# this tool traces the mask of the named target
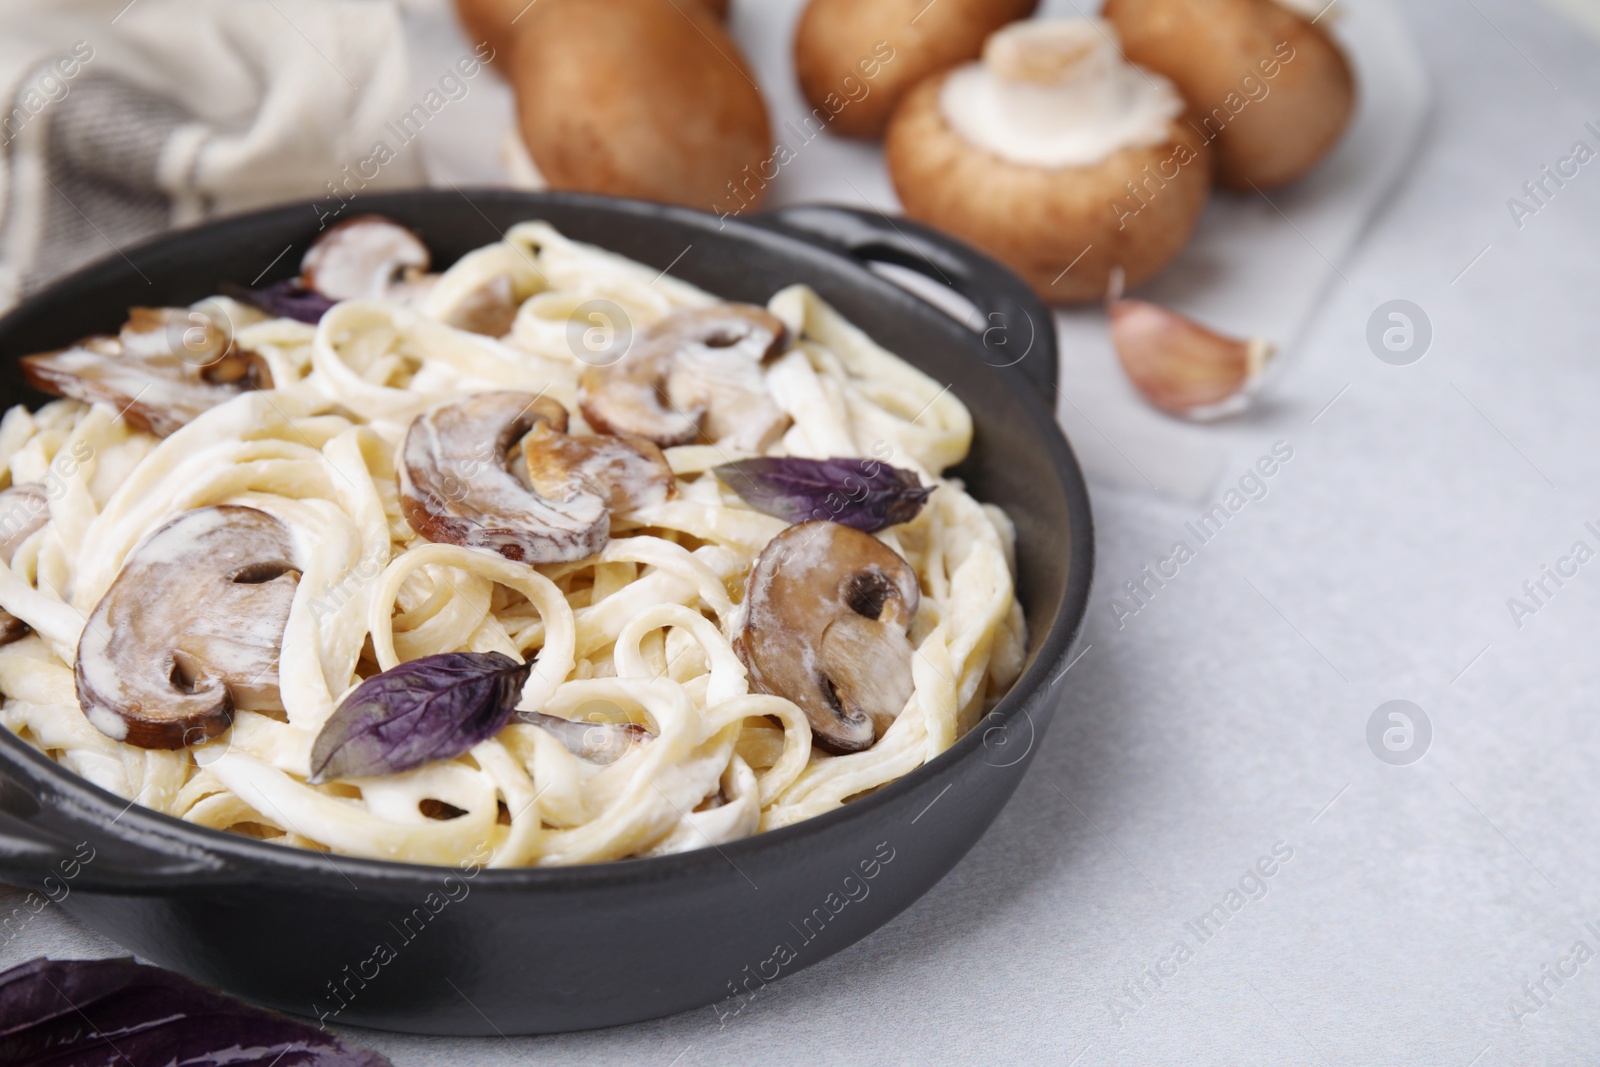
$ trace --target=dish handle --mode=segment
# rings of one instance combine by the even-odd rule
[[[982,318],[984,361],[997,368],[1014,368],[1028,380],[1052,411],[1056,408],[1057,356],[1053,315],[1022,279],[986,254],[921,223],[838,205],[820,204],[779,208],[750,217],[748,222],[865,263],[882,262],[903,267],[948,286],[973,304]]]
[[[172,856],[119,841],[112,843],[86,837],[77,841],[0,810],[0,882],[33,890],[58,903],[72,892],[104,890],[118,893],[167,892],[182,884],[215,884],[225,869],[214,860]]]

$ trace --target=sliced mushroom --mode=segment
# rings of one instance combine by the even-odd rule
[[[263,709],[279,705],[278,662],[284,629],[299,578],[290,531],[275,518],[254,508],[224,504],[185,512],[162,527],[134,550],[86,623],[76,654],[77,697],[89,721],[108,736],[143,748],[176,749],[200,744],[229,728],[235,709]]]
[[[30,384],[42,391],[91,403],[111,404],[134,427],[165,438],[202,413],[246,390],[272,388],[271,371],[259,354],[239,349],[225,328],[206,312],[193,308],[134,308],[118,336],[94,335],[60,351],[24,356],[20,362]]]
[[[496,338],[502,337],[511,331],[520,306],[516,296],[513,276],[508,273],[500,273],[485,279],[482,284],[469,291],[444,315],[443,322],[455,328]]]
[[[644,727],[635,723],[592,722],[568,719],[535,711],[517,711],[512,721],[539,726],[550,732],[570,752],[579,758],[598,765],[608,765],[617,761],[638,746],[654,739],[654,734]]]
[[[564,499],[577,492],[586,491],[601,494],[610,512],[630,512],[665,502],[676,491],[673,471],[659,448],[647,439],[633,435],[604,435],[572,436],[558,430],[546,421],[534,426],[521,441],[529,479],[535,491],[548,499]]]
[[[591,426],[611,434],[633,433],[664,447],[687,444],[702,438],[748,452],[761,452],[784,432],[790,420],[767,391],[761,369],[764,361],[783,350],[786,332],[783,322],[758,306],[731,303],[680,311],[646,329],[620,361],[613,364],[586,368],[580,379],[580,407]]]
[[[432,259],[428,248],[417,235],[407,228],[383,216],[369,214],[354,217],[333,227],[319,237],[308,250],[301,264],[300,284],[335,301],[362,298],[380,298],[390,295],[391,287],[412,284],[427,272]]]
[[[439,405],[417,417],[408,431],[402,449],[399,478],[403,514],[419,535],[431,541],[491,549],[512,560],[534,563],[574,561],[594,555],[608,542],[609,520],[605,499],[597,490],[573,483],[564,496],[543,496],[512,471],[523,464],[518,441],[540,421],[564,432],[567,424],[567,411],[556,401],[522,392],[489,392]]]
[[[921,596],[916,575],[904,559],[873,536],[836,523],[818,520],[791,526],[768,543],[753,567],[747,585],[743,622],[733,644],[749,673],[753,689],[787,698],[804,710],[819,746],[838,754],[869,748],[899,714],[913,693],[912,660],[914,652],[907,635]]]
[[[31,536],[49,521],[48,497],[43,486],[37,483],[23,483],[0,490],[0,562],[10,565],[17,549]],[[32,631],[28,625],[8,612],[0,610],[0,646],[13,643]]]
[[[0,610],[0,646],[8,645],[20,640],[32,632],[29,625],[10,613]]]

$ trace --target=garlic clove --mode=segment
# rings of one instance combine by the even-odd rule
[[[1179,314],[1149,302],[1115,298],[1108,303],[1112,341],[1127,375],[1145,398],[1155,407],[1173,414],[1202,419],[1230,414],[1243,408],[1276,349],[1262,337],[1244,341],[1221,335]]]

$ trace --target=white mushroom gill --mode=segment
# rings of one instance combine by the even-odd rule
[[[950,73],[940,92],[939,108],[952,129],[967,141],[1013,163],[1051,168],[1092,166],[1121,149],[1159,144],[1167,136],[1169,123],[1183,111],[1183,101],[1170,81],[1122,60],[1113,28],[1102,20],[1054,19],[1018,22],[990,36],[981,61],[965,65]]]

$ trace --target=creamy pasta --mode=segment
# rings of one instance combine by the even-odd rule
[[[920,594],[910,626],[912,694],[862,751],[826,752],[793,699],[756,689],[735,645],[752,565],[789,522],[752,507],[712,469],[754,455],[731,437],[663,448],[673,481],[669,498],[610,512],[609,538],[588,558],[530,565],[483,547],[427,540],[407,521],[396,472],[409,428],[436,405],[491,391],[519,391],[560,402],[581,435],[580,381],[595,352],[618,340],[587,310],[599,305],[637,330],[717,299],[686,283],[528,221],[409,292],[338,301],[314,324],[269,316],[225,297],[206,302],[206,315],[228,319],[234,344],[265,361],[273,388],[240,391],[160,438],[131,424],[114,405],[65,398],[0,420],[0,485],[26,490],[47,509],[31,531],[0,514],[0,534],[23,533],[0,568],[0,605],[28,630],[0,650],[0,717],[15,734],[80,775],[120,796],[192,823],[301,847],[390,860],[451,865],[489,845],[495,866],[563,865],[676,852],[738,839],[835,809],[939,756],[1003,695],[1022,669],[1026,628],[1013,588],[1012,524],[998,508],[980,503],[941,472],[967,455],[973,428],[968,411],[945,386],[883,349],[802,285],[778,291],[766,307],[787,328],[787,346],[758,369],[782,422],[765,456],[872,458],[913,473],[934,490],[916,517],[873,535],[911,566]],[[276,686],[262,702],[235,698],[230,729],[182,748],[137,747],[81,707],[76,657],[104,597],[150,536],[187,511],[221,505],[258,509],[287,529],[298,574],[274,648]],[[492,651],[532,664],[517,707],[527,712],[462,754],[389,775],[312,783],[312,749],[325,724],[362,680],[424,655]],[[509,300],[515,318],[498,338],[454,326],[487,291]],[[635,724],[624,752],[597,756],[584,741],[615,739],[619,724]],[[119,625],[158,625],[172,613],[154,606]]]

